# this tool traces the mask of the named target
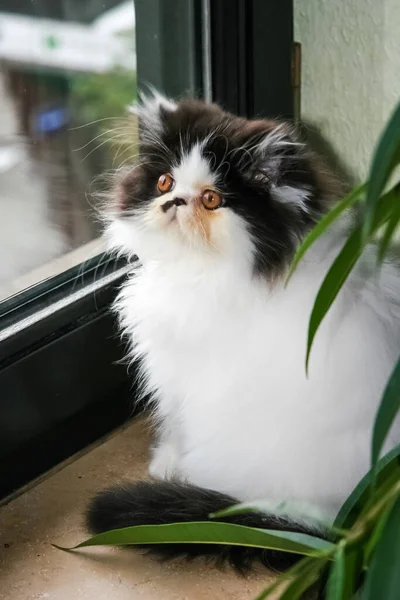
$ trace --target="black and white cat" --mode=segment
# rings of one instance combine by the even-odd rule
[[[321,281],[345,240],[349,222],[343,219],[313,246],[285,288],[286,273],[298,243],[333,202],[338,189],[314,156],[286,124],[265,120],[247,120],[226,113],[217,106],[189,99],[176,103],[155,94],[135,110],[140,120],[140,156],[135,167],[121,175],[115,186],[114,201],[107,211],[107,234],[112,248],[139,259],[116,301],[122,327],[130,342],[132,360],[140,360],[144,391],[152,396],[151,404],[160,435],[150,467],[151,480],[104,491],[93,500],[88,513],[89,528],[97,532],[129,525],[208,519],[208,513],[240,501],[266,498],[276,503],[292,501],[314,505],[326,519],[332,519],[346,496],[369,468],[372,425],[384,385],[400,352],[400,276],[390,263],[371,275],[375,262],[373,248],[367,251],[346,283],[318,333],[311,356],[308,379],[305,372],[306,339],[309,316]],[[236,565],[261,553],[216,546],[166,546],[152,548],[158,554],[221,554]],[[255,514],[235,517],[234,522],[301,531],[302,525]],[[400,441],[400,424],[397,420],[385,449]],[[274,553],[266,553],[260,558],[276,566],[278,558]]]

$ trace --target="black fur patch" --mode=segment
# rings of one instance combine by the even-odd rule
[[[171,481],[140,481],[136,483],[128,483],[102,491],[92,501],[87,512],[87,522],[89,530],[95,534],[110,530],[137,525],[166,524],[209,520],[209,514],[236,504],[237,500],[227,495],[214,491],[203,489],[189,484]],[[238,571],[244,572],[250,568],[253,563],[260,562],[277,571],[283,571],[300,559],[299,555],[255,548],[209,544],[156,544],[133,547],[142,549],[161,559],[185,558],[190,560],[200,556],[210,559],[218,566],[228,563]],[[218,520],[251,527],[316,534],[315,532],[283,519],[254,512],[251,512]]]
[[[175,111],[169,110],[161,105],[159,109],[159,121],[152,126],[147,119],[143,121],[140,132],[140,165],[124,178],[122,184],[124,199],[121,205],[134,211],[156,195],[156,184],[160,174],[171,171],[171,165],[180,161],[182,153],[186,153],[197,143],[205,141],[203,153],[208,159],[213,170],[219,174],[218,188],[225,196],[225,206],[235,211],[247,221],[256,251],[254,268],[255,272],[271,275],[281,272],[291,260],[298,242],[327,209],[327,202],[333,194],[329,184],[334,180],[324,176],[317,160],[303,144],[297,144],[291,128],[275,121],[262,120],[250,121],[222,111],[218,106],[193,100],[179,102]],[[277,200],[272,192],[274,187],[288,186],[308,193],[306,211]],[[278,132],[279,127],[284,134],[277,144],[267,145],[263,153],[257,152],[257,145],[270,133]]]

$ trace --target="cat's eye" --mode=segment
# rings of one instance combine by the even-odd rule
[[[163,194],[169,192],[173,187],[175,183],[175,182],[171,175],[169,174],[164,174],[159,177],[157,184],[157,188],[159,192]]]
[[[214,190],[204,190],[201,196],[201,200],[204,207],[209,210],[214,210],[223,206],[224,202],[223,198],[219,193]]]

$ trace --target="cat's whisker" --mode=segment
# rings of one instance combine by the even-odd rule
[[[102,122],[110,120],[119,121],[125,121],[129,124],[129,119],[126,117],[105,117],[103,118],[97,119],[87,123],[82,124],[77,126],[70,127],[69,126],[68,131],[72,131],[77,130],[91,126],[99,123]]]
[[[76,152],[81,151],[98,139],[102,137],[111,133],[113,133],[113,134],[117,131],[122,130],[120,131],[125,131],[125,127],[121,127],[113,129],[109,129],[102,131],[97,135],[93,138],[91,139],[83,145],[77,148],[75,148],[71,151]],[[111,141],[114,138],[110,138]]]
[[[105,140],[99,144],[85,155],[81,160],[83,162],[90,156],[95,152],[97,151],[106,144],[108,144],[110,143],[108,139]]]

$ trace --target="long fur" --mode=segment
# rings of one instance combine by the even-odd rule
[[[348,214],[315,243],[285,287],[285,274],[299,242],[330,205],[337,192],[334,181],[289,126],[271,121],[248,121],[226,113],[216,106],[192,101],[173,103],[157,96],[139,109],[141,154],[137,165],[116,184],[114,205],[105,219],[110,247],[139,258],[115,303],[122,330],[130,343],[129,359],[139,364],[143,392],[150,395],[150,406],[158,432],[149,474],[158,479],[188,481],[197,488],[166,483],[134,487],[128,495],[109,493],[95,501],[93,514],[108,514],[109,522],[91,518],[91,525],[136,522],[144,523],[151,516],[145,506],[153,497],[162,519],[205,517],[222,498],[206,490],[217,490],[225,502],[267,499],[277,504],[290,501],[313,505],[325,519],[333,519],[344,499],[369,468],[371,434],[376,411],[388,377],[400,354],[400,280],[398,267],[388,262],[377,272],[375,249],[368,248],[347,280],[324,321],[314,343],[307,377],[305,367],[307,327],[314,300],[326,273],[344,243],[352,222]],[[225,203],[216,211],[206,211],[201,203],[202,190],[212,188],[222,195]],[[157,192],[157,179],[166,172],[175,179],[175,187],[165,195]],[[388,437],[385,451],[400,441],[400,422],[398,418]],[[198,495],[207,502],[199,512]],[[166,201],[171,209],[163,212]]]

